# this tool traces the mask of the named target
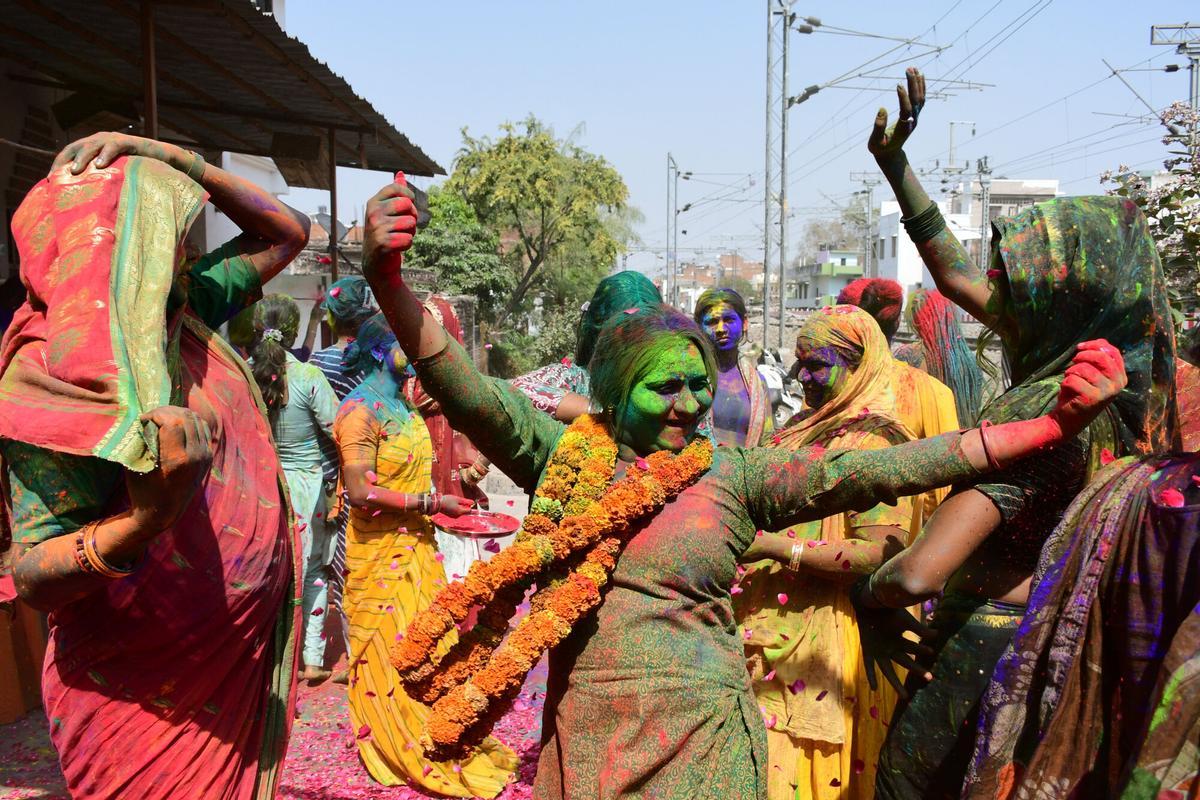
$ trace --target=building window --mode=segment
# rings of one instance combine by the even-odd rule
[[[898,235],[893,235],[891,238],[891,258],[897,258]]]
[[[843,257],[841,258],[840,259],[840,264],[841,266],[845,266],[847,262],[847,258]]]

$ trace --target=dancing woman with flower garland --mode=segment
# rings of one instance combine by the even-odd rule
[[[536,411],[526,398],[503,382],[480,375],[463,349],[451,341],[403,282],[399,264],[417,226],[412,194],[401,181],[386,187],[368,203],[364,271],[392,327],[430,395],[438,399],[451,423],[468,431],[482,451],[536,498],[517,543],[438,594],[433,605],[413,621],[391,656],[402,677],[434,705],[421,746],[446,751],[469,744],[485,731],[546,647],[554,647],[535,797],[764,798],[767,784],[766,733],[749,682],[730,597],[739,557],[755,558],[756,533],[855,509],[976,475],[991,461],[1004,463],[1078,432],[1125,383],[1119,355],[1102,342],[1079,353],[1095,370],[1066,384],[1058,407],[1046,417],[980,431],[954,433],[877,452],[714,448],[695,431],[711,402],[717,367],[709,342],[694,322],[665,307],[620,316],[604,327],[590,366],[593,396],[603,413],[584,416],[569,428]],[[571,568],[565,578],[540,590],[529,614],[502,643],[488,632],[500,628],[513,594],[556,562]],[[484,605],[480,623],[448,657],[439,640],[476,605]]]

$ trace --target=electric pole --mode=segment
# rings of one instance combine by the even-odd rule
[[[983,271],[989,269],[991,224],[990,219],[990,187],[992,171],[988,164],[988,157],[985,156],[977,160],[977,170],[980,187],[980,196],[981,216],[979,270]]]
[[[851,171],[850,176],[850,181],[860,183],[864,188],[860,194],[865,194],[867,218],[866,222],[863,270],[864,277],[879,277],[878,270],[878,259],[873,257],[873,246],[876,239],[874,232],[874,212],[873,191],[882,181],[877,172],[859,171]],[[879,258],[884,254],[880,253]]]
[[[1200,112],[1200,24],[1187,23],[1155,25],[1151,26],[1151,45],[1175,45],[1177,54],[1187,56],[1189,63],[1189,102],[1193,112]],[[1197,156],[1197,151],[1200,147],[1200,133],[1194,123],[1190,131],[1189,148],[1194,161]]]

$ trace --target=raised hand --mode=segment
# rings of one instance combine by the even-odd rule
[[[417,209],[414,202],[414,192],[407,186],[403,173],[398,173],[396,181],[386,186],[368,201],[365,214],[366,222],[363,250],[363,273],[374,289],[376,282],[399,276],[404,252],[410,247],[417,228]]]
[[[159,463],[155,469],[145,474],[126,472],[126,483],[131,505],[131,513],[136,522],[139,535],[149,540],[173,525],[187,508],[210,467],[213,456],[209,426],[199,415],[187,409],[173,406],[162,406],[142,415],[141,421],[154,423],[158,428]]]
[[[93,160],[98,168],[106,167],[119,157],[125,155],[136,155],[159,159],[179,169],[176,163],[182,150],[177,147],[150,139],[114,132],[100,132],[68,144],[56,157],[51,172],[70,162],[72,174],[81,174]]]
[[[1080,343],[1062,382],[1055,408],[1049,416],[1059,424],[1066,436],[1072,436],[1083,430],[1126,386],[1128,381],[1122,355],[1119,350],[1104,339],[1097,339]]]
[[[887,161],[901,153],[903,146],[917,126],[918,119],[925,102],[925,78],[916,67],[909,67],[906,71],[907,89],[897,84],[897,92],[899,103],[899,119],[892,127],[888,127],[888,114],[886,109],[881,107],[877,113],[867,147],[879,162]]]

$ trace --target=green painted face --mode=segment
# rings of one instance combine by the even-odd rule
[[[699,421],[712,405],[713,392],[701,353],[695,345],[689,343],[685,347],[673,348],[650,367],[634,385],[623,408],[618,411],[617,428],[619,444],[625,445],[641,456],[660,450],[679,451],[694,437]]]

